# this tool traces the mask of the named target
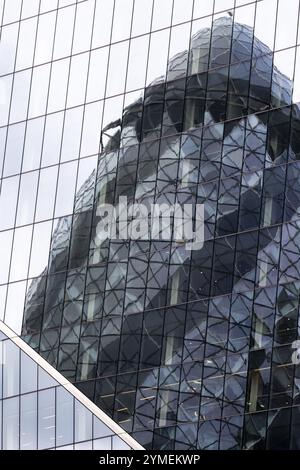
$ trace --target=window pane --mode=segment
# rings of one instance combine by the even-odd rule
[[[115,0],[114,16],[113,21],[112,38],[112,42],[116,42],[129,37],[131,24],[133,0]]]
[[[3,397],[10,397],[19,394],[19,382],[20,360],[20,351],[18,347],[10,340],[3,341],[3,348],[2,352],[3,356]]]
[[[34,68],[31,87],[30,100],[29,110],[28,117],[30,118],[39,116],[44,114],[46,109],[47,97],[48,93],[49,85],[50,63],[46,65],[40,66]]]
[[[63,125],[62,127],[64,113],[62,112],[46,116],[46,120],[44,140],[43,149],[42,166],[46,166],[58,163],[60,156],[60,152],[62,132]]]
[[[87,78],[87,74],[89,54],[87,53],[72,57],[71,62],[70,74],[69,81],[68,90],[67,107],[75,106],[83,103],[85,99],[86,86]]]
[[[32,246],[29,273],[29,277],[34,277],[40,275],[44,271],[48,264],[49,251],[51,238],[52,226],[52,221],[36,224],[35,223],[33,234]]]
[[[11,76],[7,76],[0,78],[0,125],[2,126],[7,124],[8,120],[9,109],[10,103],[11,94],[12,82],[12,76],[10,75]]]
[[[105,46],[105,48],[98,49],[91,52],[88,82],[87,97],[87,101],[95,101],[103,98],[104,96],[106,79],[107,69],[108,52],[109,48]]]
[[[124,93],[126,73],[128,51],[128,47],[129,41],[125,41],[111,46],[109,62],[106,96],[110,96],[115,95],[120,93]]]
[[[5,431],[3,434],[3,450],[15,450],[19,449],[19,397],[15,398],[11,398],[3,401],[3,428]]]
[[[81,149],[81,157],[95,154],[99,152],[99,145],[101,129],[103,102],[98,102],[90,104],[85,106],[84,120],[82,136]]]
[[[75,399],[75,442],[90,440],[92,437],[92,413],[79,402]]]
[[[53,167],[47,168],[41,170],[40,175],[39,187],[38,191],[36,212],[35,221],[39,221],[48,219],[52,217],[53,215],[56,187],[58,171],[58,165]]]
[[[56,404],[56,414],[57,418],[56,423],[56,445],[60,446],[72,443],[74,442],[73,430],[74,414],[74,400],[73,396],[62,387],[57,387]]]
[[[22,322],[24,306],[24,302],[26,289],[26,280],[21,282],[11,283],[8,288],[7,301],[5,315],[4,320],[7,325],[20,336],[21,332]]]
[[[94,11],[94,1],[88,2],[82,2],[77,5],[76,18],[72,53],[77,53],[89,50],[90,49],[91,41],[92,26]]]
[[[16,228],[15,233],[13,247],[13,252],[11,264],[10,281],[22,280],[27,277],[28,266],[29,260],[31,239],[32,233],[32,226],[26,226],[28,227]]]
[[[55,387],[50,389],[38,392],[38,448],[41,449],[47,448],[51,448],[55,446]]]
[[[53,63],[52,66],[48,106],[48,112],[50,113],[64,108],[65,104],[67,88],[67,82],[68,78],[69,68],[70,59],[65,59]]]
[[[34,61],[35,65],[41,64],[50,61],[52,55],[54,36],[55,26],[56,12],[53,12],[46,15],[41,15],[39,18],[38,31],[36,45],[35,56]]]
[[[33,57],[35,40],[37,24],[37,17],[23,21],[20,24],[20,30],[19,35],[17,55],[16,66],[16,70],[19,70],[23,68],[31,67],[33,62]]]
[[[22,166],[22,171],[27,171],[35,169],[40,166],[41,155],[42,143],[44,128],[44,117],[40,118],[27,121],[27,125],[25,143],[23,159]]]
[[[10,117],[10,122],[14,122],[21,121],[26,119],[28,108],[29,93],[30,87],[31,74],[31,70],[27,70],[25,71],[16,73],[14,80],[12,97]]]
[[[14,23],[16,24],[9,25],[2,28],[1,36],[0,49],[0,76],[12,72],[14,68],[17,40],[18,28],[18,24]]]
[[[18,195],[19,176],[5,179],[2,182],[0,202],[0,213],[3,215],[0,219],[0,227],[2,230],[13,227],[14,223],[16,207]]]
[[[8,132],[5,157],[4,166],[4,176],[7,176],[19,173],[21,168],[22,155],[23,149],[24,136],[25,128],[25,122],[9,126]]]
[[[74,197],[76,181],[77,162],[70,162],[60,166],[59,175],[56,203],[55,213],[55,217],[61,217],[65,215],[73,213]]]
[[[114,4],[114,0],[98,0],[96,3],[96,7],[94,25],[93,37],[92,44],[92,48],[94,48],[109,44],[110,40],[111,31],[112,25],[112,19]]]
[[[130,47],[130,53],[129,57],[127,77],[126,90],[128,91],[144,87],[145,85],[146,69],[148,53],[149,41],[149,36],[144,36],[131,40]]]
[[[83,111],[83,106],[76,108],[67,110],[65,116],[64,130],[62,146],[61,157],[62,162],[77,158],[78,158],[79,154],[79,148],[81,136],[82,123]]]
[[[21,397],[21,405],[20,428],[20,448],[23,450],[33,450],[37,448],[37,393],[30,393]]]
[[[134,8],[132,26],[132,36],[136,36],[142,34],[148,33],[150,29],[151,18],[152,12],[152,2],[148,0],[140,0],[134,2]]]
[[[20,394],[31,392],[37,390],[37,365],[28,355],[21,351],[21,387]]]
[[[74,21],[75,9],[75,5],[58,10],[56,30],[54,48],[54,53],[53,58],[56,59],[69,56],[71,52],[72,39],[73,33]]]
[[[33,222],[34,213],[35,207],[36,195],[38,180],[38,170],[33,172],[26,173],[21,176],[18,204],[16,224],[19,225],[25,225]]]
[[[6,283],[8,280],[8,276],[12,244],[12,239],[13,231],[12,230],[8,231],[0,232],[0,257],[1,261],[0,268],[0,284]],[[0,209],[1,211],[1,206]]]

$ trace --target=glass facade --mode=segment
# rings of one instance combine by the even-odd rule
[[[0,322],[0,449],[7,450],[35,450],[39,449],[74,450],[126,450],[142,448],[132,438],[111,420],[108,416],[96,409],[96,414],[92,413],[95,406],[62,376],[18,337],[5,325]]]
[[[293,362],[293,342],[299,339],[300,250],[299,246],[300,104],[299,0],[158,0],[0,1],[2,20],[0,47],[0,166],[1,172],[0,221],[0,315],[25,341],[147,449],[299,449],[300,404],[299,399],[299,365]],[[190,252],[177,240],[106,240],[100,243],[96,231],[99,220],[98,208],[101,203],[117,204],[121,195],[135,202],[167,204],[203,203],[205,212],[205,242],[201,249]]]

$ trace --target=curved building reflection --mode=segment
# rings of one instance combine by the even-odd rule
[[[169,63],[166,77],[159,78],[146,88],[143,96],[125,109],[122,118],[106,126],[102,132],[102,149],[96,170],[85,183],[76,197],[73,216],[59,220],[52,239],[48,265],[38,279],[33,280],[27,295],[23,325],[23,338],[146,447],[176,449],[299,448],[299,370],[291,362],[293,341],[298,339],[298,321],[300,278],[299,226],[300,194],[299,184],[300,108],[292,102],[293,83],[273,65],[273,52],[254,36],[252,28],[232,22],[230,16],[214,20],[212,28],[201,29],[192,39],[189,51],[180,52]],[[116,240],[99,243],[95,233],[98,221],[97,206],[104,202],[116,204],[123,194],[131,201],[150,203],[205,203],[205,243],[201,250],[191,252],[175,241]]]

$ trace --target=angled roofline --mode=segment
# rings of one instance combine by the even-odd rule
[[[18,347],[50,375],[55,380],[68,391],[84,406],[98,418],[127,444],[134,450],[145,450],[142,446],[120,426],[89,399],[78,389],[60,373],[35,351],[1,320],[0,321],[0,330]]]

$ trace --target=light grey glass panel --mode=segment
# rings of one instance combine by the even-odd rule
[[[0,229],[3,230],[13,227],[14,224],[16,207],[18,194],[19,176],[7,178],[2,181],[1,193],[0,202],[0,213],[3,215],[0,219]]]
[[[173,0],[154,0],[153,14],[152,23],[152,30],[155,30],[167,27],[171,25],[172,6]]]
[[[47,111],[50,113],[64,108],[65,105],[69,67],[70,59],[68,58],[53,63],[52,66],[51,78],[50,83],[49,98]]]
[[[58,12],[56,30],[55,36],[54,51],[53,58],[56,59],[68,56],[71,52],[72,39],[73,33],[74,23],[75,9],[75,5],[72,6],[62,9],[61,8]]]
[[[126,73],[128,54],[128,49],[129,41],[125,41],[120,43],[114,44],[111,46],[109,62],[107,83],[106,96],[110,96],[115,95],[120,93],[124,93]]]
[[[8,231],[0,232],[0,257],[1,261],[0,268],[0,284],[4,283],[8,281],[8,276],[10,260],[11,255],[12,241],[13,232],[14,231],[10,230]]]
[[[274,38],[276,19],[277,2],[274,2],[274,0],[265,0],[262,2],[258,2],[256,8],[256,14],[254,35],[273,51],[274,45]],[[266,29],[266,18],[268,18],[268,26]]]
[[[5,431],[3,434],[3,450],[15,450],[19,449],[19,397],[3,400],[3,428]]]
[[[37,188],[39,171],[34,171],[22,174],[20,184],[18,205],[17,214],[16,225],[22,225],[29,224],[33,222],[35,207]]]
[[[95,416],[93,416],[93,438],[95,439],[110,436],[113,434],[112,430],[107,426],[100,420]]]
[[[81,135],[83,112],[83,106],[72,109],[66,110],[62,144],[61,159],[62,162],[74,159],[79,157],[79,150]]]
[[[21,168],[24,138],[25,128],[25,122],[9,126],[8,131],[6,148],[4,165],[4,169],[3,176],[7,176],[19,173]]]
[[[46,120],[43,150],[42,162],[42,166],[46,166],[58,163],[60,156],[60,152],[62,133],[62,126],[64,114],[65,113],[61,112],[47,116]]]
[[[49,11],[54,9],[57,8],[58,4],[58,0],[41,0],[40,9],[40,13]]]
[[[8,120],[9,109],[10,103],[11,94],[12,82],[12,75],[8,75],[10,76],[5,76],[1,78],[0,79],[0,125],[2,126],[7,124]]]
[[[39,390],[57,386],[58,384],[55,379],[41,367],[38,367],[38,388]]]
[[[18,24],[17,23],[11,25],[5,26],[2,29],[1,35],[0,50],[0,75],[2,75],[13,72],[14,67],[16,50],[18,29]]]
[[[22,7],[21,18],[27,18],[38,14],[39,10],[39,5],[40,1],[38,0],[23,0]]]
[[[45,113],[46,109],[47,99],[49,86],[50,64],[46,64],[34,68],[33,73],[31,89],[30,98],[28,117],[31,118],[39,116]]]
[[[191,20],[192,16],[193,2],[193,0],[185,0],[184,2],[181,0],[174,0],[172,22],[174,24],[182,23],[182,22]],[[182,50],[184,49],[183,47]]]
[[[107,69],[108,54],[109,48],[105,47],[97,50],[91,51],[89,72],[87,94],[87,101],[95,101],[104,98]]]
[[[91,1],[86,2],[82,2],[77,5],[76,18],[74,35],[72,52],[73,54],[89,50],[91,45],[92,25],[93,21],[94,9],[95,2]]]
[[[131,40],[130,46],[130,50],[127,75],[126,90],[128,91],[144,87],[145,86],[146,70],[148,53],[149,43],[149,35],[145,36],[142,36]]]
[[[21,396],[20,410],[20,450],[33,450],[37,449],[37,393],[31,393]]]
[[[75,442],[90,440],[92,437],[92,413],[79,402],[75,399]]]
[[[26,288],[26,281],[22,281],[9,284],[8,289],[6,307],[4,321],[12,330],[18,334],[22,333],[21,332],[22,320],[23,317],[24,303]]]
[[[55,388],[52,388],[38,392],[38,448],[40,449],[51,448],[55,446]]]
[[[93,449],[96,450],[111,450],[112,448],[112,439],[111,437],[107,437],[105,438],[93,440]]]
[[[110,40],[112,25],[112,20],[114,5],[114,0],[98,0],[96,3],[94,26],[92,45],[93,49],[94,48],[109,44]]]
[[[11,123],[21,121],[27,118],[29,94],[30,89],[31,73],[30,69],[15,74],[14,82],[13,86],[11,108],[10,115],[9,119]]]
[[[26,279],[29,265],[30,248],[31,244],[32,232],[32,225],[24,227],[18,228],[15,231],[13,246],[13,251],[11,263],[10,278],[10,282]]]
[[[52,228],[52,221],[48,221],[34,225],[31,254],[29,272],[29,277],[35,277],[40,275],[44,271],[48,264],[49,251],[50,247]]]
[[[115,5],[113,22],[112,37],[112,42],[120,41],[126,39],[130,36],[131,22],[132,18],[132,14],[133,0],[115,0]]]
[[[214,0],[206,0],[204,3],[203,0],[194,0],[194,4],[193,17],[195,18],[199,18],[204,16],[211,15],[213,12],[214,4]]]
[[[5,2],[4,13],[3,20],[3,24],[11,23],[20,19],[21,10],[22,0],[14,0],[14,2],[8,1]]]
[[[51,60],[54,38],[55,24],[56,16],[56,12],[52,12],[45,15],[40,15],[39,20],[35,53],[34,61],[35,65],[45,63]]]
[[[169,39],[170,29],[161,31],[151,34],[149,55],[147,75],[147,84],[151,83],[155,79],[161,76],[165,76],[166,72],[168,55]]]
[[[92,445],[92,441],[88,441],[84,442],[78,443],[74,445],[74,450],[91,450],[93,449]]]
[[[79,165],[77,183],[77,187],[76,192],[80,190],[83,185],[87,182],[87,180],[93,184],[88,185],[88,190],[86,193],[88,199],[90,199],[91,194],[93,194],[94,190],[94,185],[95,177],[91,177],[92,173],[96,168],[97,164],[97,156],[93,156],[95,157],[90,157],[80,160]]]
[[[134,8],[132,26],[132,30],[131,35],[134,36],[145,34],[149,32],[150,28],[152,12],[152,1],[146,0],[140,0],[134,2]]]
[[[113,441],[112,445],[112,449],[115,450],[129,450],[130,448],[130,446],[126,443],[118,436],[116,436],[116,435],[112,437],[112,441]]]
[[[276,33],[275,44],[275,50],[277,50],[293,46],[296,44],[297,33],[297,29],[299,13],[299,0],[289,0],[288,5],[286,1],[282,0],[279,0],[278,4],[277,17]]]
[[[84,118],[82,136],[81,146],[80,153],[81,157],[95,154],[99,152],[99,147],[101,128],[102,117],[103,107],[103,103],[101,100],[100,102],[92,103],[85,106]]]
[[[77,161],[60,165],[59,174],[57,194],[55,210],[55,217],[61,217],[65,215],[71,214],[73,210],[76,183]]]
[[[235,3],[235,0],[215,0],[214,8],[214,12],[217,13],[217,12],[226,11],[233,8]]]
[[[20,24],[19,36],[15,70],[19,70],[24,68],[31,67],[33,62],[34,49],[36,33],[37,25],[37,17],[35,17],[30,19],[22,21]]]
[[[21,351],[21,386],[20,393],[22,394],[35,391],[37,390],[37,365],[28,355]]]
[[[24,150],[22,166],[22,171],[29,171],[38,168],[40,165],[41,155],[42,143],[44,128],[44,117],[27,121],[27,125]]]
[[[2,177],[2,171],[4,159],[5,148],[6,142],[7,128],[5,127],[1,128],[0,129],[0,173]]]
[[[56,188],[58,170],[58,166],[53,166],[53,167],[42,169],[40,173],[40,177],[36,209],[35,221],[39,221],[48,219],[52,217],[53,215],[55,198]]]
[[[0,318],[3,322],[4,317],[5,303],[6,299],[7,285],[4,285],[0,286]],[[2,394],[2,391],[1,392]]]
[[[3,397],[10,397],[19,394],[19,383],[20,361],[20,351],[18,347],[10,340],[5,340],[3,343]]]
[[[63,446],[74,442],[74,437],[73,433],[74,427],[74,399],[72,395],[62,387],[58,387],[56,391],[56,446]]]
[[[67,107],[71,107],[76,106],[83,103],[85,99],[87,76],[88,65],[89,57],[89,53],[85,53],[72,57],[71,62],[69,82],[68,88]]]

